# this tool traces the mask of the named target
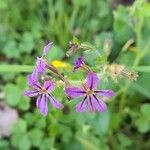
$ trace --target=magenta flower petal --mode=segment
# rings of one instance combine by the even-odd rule
[[[101,112],[103,112],[107,110],[107,106],[106,105],[103,101],[99,99],[94,95],[91,97],[93,102],[94,102],[95,109],[96,109]]]
[[[54,90],[55,86],[53,81],[49,80],[50,81],[45,81],[44,84],[45,89],[50,93]]]
[[[95,105],[93,100],[91,96],[90,95],[88,103],[88,107],[90,112],[94,112],[95,110]]]
[[[74,66],[73,72],[74,72],[79,68],[80,68],[83,63],[84,65],[84,58],[85,57],[81,56],[80,57],[76,59]]]
[[[35,89],[39,89],[40,87],[40,83],[38,81],[38,74],[36,70],[36,69],[32,72],[33,73],[27,76],[28,84],[30,86],[34,87]]]
[[[62,104],[53,97],[53,96],[50,95],[48,96],[53,107],[57,108],[58,109],[62,109],[64,107],[63,104]]]
[[[99,78],[98,77],[94,72],[89,72],[91,73],[88,73],[86,81],[86,84],[89,89],[91,89],[91,90],[96,88],[99,82]]]
[[[45,116],[47,115],[48,111],[47,97],[45,94],[43,94],[38,101],[39,101],[38,107],[39,105],[38,109],[39,108],[42,115]]]
[[[76,87],[69,87],[65,89],[66,94],[70,97],[73,98],[84,96],[86,93],[83,89]]]
[[[49,50],[52,46],[53,42],[49,42],[44,48],[43,52],[43,56],[47,55],[47,54]]]
[[[37,72],[41,74],[45,72],[46,69],[46,65],[43,59],[41,58],[37,58],[36,64],[36,68]]]
[[[30,97],[34,97],[38,95],[40,93],[36,90],[26,90],[24,93],[24,95]]]
[[[83,100],[76,105],[76,111],[79,112],[84,112],[86,110],[87,106],[87,96],[85,96]]]
[[[112,90],[97,90],[93,92],[97,94],[99,95],[102,96],[109,98],[113,97],[115,94]]]
[[[37,98],[36,102],[36,106],[39,110],[40,106],[40,102],[42,97],[42,94]]]

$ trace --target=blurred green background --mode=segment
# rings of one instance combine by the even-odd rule
[[[59,60],[72,64],[78,53],[71,58],[67,58],[65,54],[68,49],[68,42],[72,39],[73,35],[78,37],[82,42],[87,41],[95,45],[100,49],[102,49],[105,38],[111,38],[113,42],[111,54],[109,57],[110,62],[116,62],[127,65],[130,69],[134,65],[137,72],[139,70],[139,79],[135,82],[129,84],[127,80],[122,81],[117,84],[113,82],[107,85],[116,91],[117,95],[108,105],[108,111],[104,113],[76,113],[74,108],[77,101],[68,102],[64,94],[60,95],[63,89],[60,87],[55,90],[55,95],[65,103],[65,109],[62,111],[49,107],[49,113],[47,117],[41,116],[35,106],[35,101],[23,96],[23,91],[28,88],[27,86],[25,73],[5,72],[0,71],[0,150],[134,150],[146,150],[150,149],[149,135],[150,129],[150,106],[149,102],[150,96],[150,86],[149,82],[150,70],[150,55],[149,51],[150,43],[150,3],[145,0],[138,0],[134,1],[130,0],[33,0],[0,0],[0,64],[34,65],[36,57],[41,55],[41,52],[46,42],[50,40],[54,42],[54,46],[50,52],[48,57],[50,61]],[[133,38],[135,42],[124,51],[121,49],[130,38]],[[18,120],[12,128],[12,133],[9,129],[9,125],[16,120]],[[80,78],[80,73],[78,74],[71,77],[74,78]],[[87,60],[89,64],[93,64],[91,62]]]

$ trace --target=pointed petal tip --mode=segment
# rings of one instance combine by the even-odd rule
[[[38,109],[39,108],[41,114],[45,116],[48,114],[48,107],[47,98],[45,94],[44,94],[40,97],[39,98],[39,104],[37,105],[39,105]]]
[[[75,98],[80,97],[85,95],[83,94],[87,93],[82,89],[78,87],[67,87],[66,89],[65,87],[65,92],[68,96],[72,98]]]
[[[116,95],[116,93],[112,90],[110,90],[109,95],[112,97]]]
[[[103,96],[107,98],[110,98],[116,95],[114,91],[110,89],[106,90],[95,90],[95,93],[101,96]]]
[[[100,99],[99,99],[94,95],[93,94],[92,100],[94,101],[94,105],[95,109],[99,111],[100,112],[105,112],[107,110],[107,106],[105,102],[104,102]]]
[[[27,96],[28,97],[34,97],[38,95],[38,91],[34,90],[27,90],[25,91],[24,91],[23,95]]]
[[[47,54],[48,52],[51,47],[52,47],[53,43],[54,42],[50,42],[46,45],[45,46],[43,51],[43,55],[42,56],[48,55]]]
[[[99,79],[96,73],[92,72],[89,72],[86,79],[86,85],[91,89],[95,89],[99,83]]]
[[[83,100],[76,105],[76,112],[85,112],[87,107],[87,95]]]
[[[46,70],[46,65],[43,59],[42,58],[38,58],[37,56],[36,66],[36,70],[38,74],[43,74]]]
[[[51,95],[50,96],[50,93],[48,97],[52,106],[57,109],[63,109],[64,107],[64,105],[57,100]]]

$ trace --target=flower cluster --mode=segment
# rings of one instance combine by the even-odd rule
[[[82,87],[73,87],[71,86],[66,88],[65,91],[71,98],[83,97],[83,100],[76,105],[76,110],[77,112],[81,112],[85,111],[88,106],[89,111],[92,112],[96,110],[102,112],[106,111],[106,105],[102,99],[102,97],[111,98],[113,95],[114,97],[114,92],[111,90],[97,90],[96,88],[99,83],[99,79],[97,75],[93,72],[89,72],[87,76],[86,83],[81,86]]]
[[[44,81],[43,85],[42,86],[39,80],[39,78],[40,76],[45,74],[46,72],[46,65],[47,65],[43,57],[47,54],[49,49],[51,48],[52,44],[52,42],[50,43],[44,47],[43,53],[41,58],[37,58],[36,65],[36,66],[32,74],[28,75],[27,80],[28,78],[28,85],[33,89],[25,91],[24,94],[25,95],[29,97],[37,97],[36,104],[37,107],[40,111],[42,115],[46,116],[48,112],[48,100],[50,100],[50,102],[54,108],[60,109],[63,108],[63,104],[62,104],[53,97],[52,94],[51,94],[55,87],[55,85],[54,81],[50,80],[51,79]],[[55,67],[54,68],[55,70]]]
[[[55,81],[51,79],[53,78],[49,76],[48,76],[46,71],[47,69],[49,70],[58,77],[65,83],[64,86],[64,91],[68,98],[69,97],[72,101],[72,99],[80,97],[84,97],[83,98],[76,106],[76,111],[79,112],[83,112],[87,109],[91,112],[97,111],[102,112],[106,111],[107,109],[106,103],[105,103],[103,98],[108,99],[115,95],[115,93],[110,89],[104,90],[100,90],[96,89],[96,88],[99,83],[99,78],[97,74],[91,70],[91,69],[85,62],[85,58],[81,55],[75,62],[75,66],[74,64],[73,72],[77,72],[77,69],[81,68],[85,71],[87,75],[86,82],[82,83],[80,87],[75,87],[70,84],[70,83],[59,71],[52,63],[48,63],[45,56],[46,56],[49,50],[52,46],[52,42],[49,42],[44,48],[42,56],[43,57],[37,58],[36,65],[32,73],[27,77],[28,81],[28,85],[32,88],[31,89],[24,92],[25,95],[29,97],[37,97],[36,103],[36,107],[40,110],[41,114],[45,116],[48,114],[48,100],[50,100],[51,105],[56,108],[61,110],[64,106],[57,100],[53,97],[52,93],[55,87]],[[44,76],[46,76],[46,78],[40,78]]]

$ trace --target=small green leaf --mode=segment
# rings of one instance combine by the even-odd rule
[[[139,132],[144,133],[148,132],[150,129],[150,120],[149,116],[150,112],[150,105],[148,104],[143,104],[141,107],[140,112],[141,112],[139,116],[135,122],[135,123],[138,128]]]
[[[22,97],[21,98],[18,105],[19,108],[25,111],[26,109],[27,111],[30,107],[30,99],[27,97],[24,96]]]
[[[24,32],[23,36],[19,45],[19,50],[22,52],[30,53],[34,47],[34,42],[32,34],[31,34],[28,32]]]
[[[18,149],[21,150],[30,150],[31,144],[31,142],[28,136],[26,135],[22,135],[22,136],[19,141]]]
[[[25,133],[27,129],[27,122],[25,120],[21,119],[19,119],[19,121],[13,125],[13,132],[16,133]]]
[[[150,104],[143,104],[141,107],[141,111],[143,114],[144,115],[148,117],[149,119],[150,109]]]
[[[123,147],[130,146],[132,143],[132,141],[125,135],[121,133],[118,134],[118,139],[120,142],[120,143]]]
[[[79,45],[80,45],[80,41],[79,40],[77,37],[73,36],[73,40],[72,40],[74,44]]]
[[[6,101],[10,106],[14,106],[18,105],[19,102],[22,95],[22,91],[17,85],[13,84],[7,84],[4,88],[4,89],[6,96]]]
[[[135,68],[136,71],[141,72],[150,73],[150,66],[139,66]]]
[[[50,137],[52,138],[44,138],[42,141],[41,145],[39,146],[40,148],[40,150],[50,150],[48,149],[52,150],[55,150],[54,146],[54,142],[55,142],[54,138]]]
[[[37,129],[33,129],[29,131],[28,134],[30,141],[31,142],[33,146],[39,146],[41,144],[42,140],[43,132]]]
[[[9,144],[7,140],[0,139],[0,149],[3,150],[8,150],[9,148]]]
[[[20,52],[17,47],[17,43],[13,40],[9,40],[11,41],[8,41],[3,50],[3,53],[9,58],[19,58],[20,54]]]
[[[149,129],[150,122],[147,122],[143,116],[142,116],[135,121],[137,122],[135,122],[138,128],[139,132],[144,133],[146,133]]]

